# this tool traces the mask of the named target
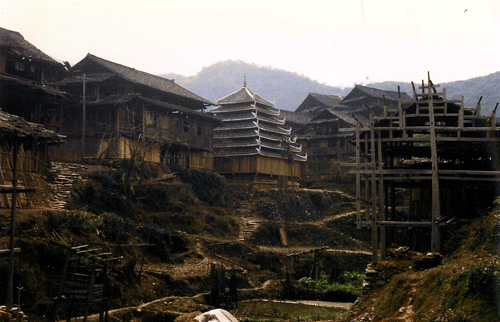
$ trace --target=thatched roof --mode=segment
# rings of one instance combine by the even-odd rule
[[[136,84],[142,85],[168,93],[177,95],[186,98],[197,101],[206,105],[213,105],[215,104],[197,95],[177,84],[173,81],[166,78],[154,75],[112,62],[93,55],[89,53],[84,59],[76,64],[73,69],[78,70],[89,61],[94,63],[109,71],[103,75],[93,75],[95,81],[100,78],[106,79],[110,77],[109,72],[119,77]],[[82,76],[78,76],[78,79],[72,78],[63,81],[63,83],[81,81],[83,80]]]
[[[24,38],[19,32],[8,30],[9,29],[0,28],[0,48],[5,48],[13,53],[25,58],[56,65],[61,65],[61,64],[46,54],[24,39]]]

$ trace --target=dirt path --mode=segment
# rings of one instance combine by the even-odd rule
[[[243,302],[261,301],[260,302],[268,301],[272,303],[281,303],[298,304],[314,306],[321,307],[340,308],[348,310],[353,304],[354,303],[346,302],[334,302],[306,300],[292,301],[280,301],[276,300],[256,299],[258,300],[254,300],[240,301]]]
[[[319,248],[314,246],[298,246],[288,247],[266,246],[259,246],[259,250],[264,251],[270,252],[274,252],[287,255],[288,254],[304,252],[312,251]],[[326,248],[325,251],[330,252],[343,252],[350,253],[367,254],[371,254],[371,252],[362,250],[337,249],[331,248]]]

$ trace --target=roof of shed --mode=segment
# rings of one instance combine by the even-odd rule
[[[0,47],[5,47],[20,56],[28,58],[35,60],[57,65],[61,65],[61,64],[24,39],[24,37],[18,32],[9,30],[4,28],[0,28]]]
[[[24,118],[10,114],[4,111],[0,110],[0,140],[11,140],[16,139],[26,141],[35,141],[49,143],[57,143],[62,142],[65,137],[66,136],[60,135],[53,131],[45,128],[39,124],[26,121]]]

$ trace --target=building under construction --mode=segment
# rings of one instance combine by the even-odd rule
[[[496,157],[499,150],[500,131],[497,126],[496,113],[497,105],[491,115],[482,115],[480,100],[475,108],[465,108],[463,95],[461,100],[447,100],[446,89],[439,90],[439,85],[434,85],[429,77],[427,86],[423,81],[417,90],[413,84],[413,100],[403,101],[400,96],[397,110],[389,109],[386,104],[382,117],[371,114],[369,126],[358,121],[353,142],[356,146],[355,164],[350,164],[352,171],[356,176],[357,212],[358,227],[372,227],[373,263],[377,262],[380,246],[380,258],[385,259],[386,244],[393,243],[423,250],[439,251],[448,233],[460,224],[477,219],[483,211],[491,207],[496,197],[499,174]],[[401,232],[412,238],[399,239]]]

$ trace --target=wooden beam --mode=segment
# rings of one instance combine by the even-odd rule
[[[10,254],[11,250],[9,249],[1,249],[0,251],[0,255]],[[21,248],[14,248],[14,251],[12,252],[17,253],[21,252]]]
[[[378,225],[383,226],[402,227],[430,227],[434,224],[431,222],[408,222],[388,221],[380,221],[379,220]]]

